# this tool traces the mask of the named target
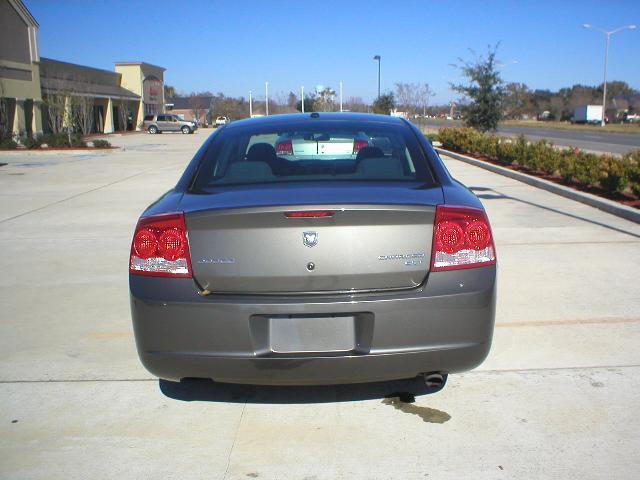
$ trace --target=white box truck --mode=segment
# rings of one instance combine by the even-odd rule
[[[599,124],[602,119],[602,105],[586,105],[584,106],[580,106],[575,108],[574,114],[572,118],[572,123],[583,124],[587,123],[590,124]]]

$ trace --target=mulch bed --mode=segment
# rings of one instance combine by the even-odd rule
[[[75,147],[44,147],[29,149],[23,147],[13,148],[0,148],[0,151],[19,152],[35,152],[58,151],[68,151],[79,150],[84,151],[88,150],[91,151],[110,150],[117,149],[120,147],[112,146],[103,148],[99,148],[86,146],[79,146]]]
[[[580,191],[588,193],[611,200],[630,207],[640,209],[640,199],[630,194],[618,193],[611,193],[599,187],[585,185],[575,180],[567,181],[559,175],[553,175],[531,169],[527,167],[515,164],[504,164],[484,155],[468,153],[463,154],[482,161],[498,166],[523,173],[540,178]]]

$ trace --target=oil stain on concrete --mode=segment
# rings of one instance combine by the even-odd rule
[[[441,424],[446,422],[451,419],[451,416],[446,412],[431,408],[414,405],[415,399],[414,395],[403,392],[401,393],[396,393],[386,396],[382,403],[386,405],[391,405],[397,410],[410,414],[419,416],[424,422]]]

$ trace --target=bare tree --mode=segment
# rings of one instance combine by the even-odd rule
[[[426,110],[428,107],[430,98],[436,95],[436,94],[430,87],[429,83],[425,83],[420,86],[417,92],[417,97],[418,103],[422,108],[422,115],[425,116],[426,114]]]
[[[297,96],[294,92],[290,91],[287,97],[287,101],[288,111],[291,112],[296,112],[296,106],[298,102],[298,100]]]
[[[4,139],[10,135],[9,122],[9,116],[7,100],[3,98],[3,94],[4,90],[1,82],[0,83],[0,140]]]
[[[429,103],[429,98],[435,95],[428,83],[421,84],[403,83],[395,83],[395,97],[397,107],[410,114],[415,114],[421,109],[424,116]]]
[[[82,95],[84,96],[70,96],[71,104],[72,129],[77,126],[83,135],[90,134],[93,128],[94,118],[93,110],[94,104],[94,98]]]
[[[64,124],[66,107],[67,105],[67,95],[62,93],[56,93],[54,94],[47,94],[43,96],[43,103],[46,111],[49,127],[54,134],[62,133]]]
[[[129,114],[128,107],[128,102],[124,100],[119,102],[118,109],[118,117],[119,123],[122,129],[122,131],[126,131],[128,128],[128,118]]]
[[[206,109],[206,105],[204,100],[202,96],[194,93],[189,96],[189,104],[191,113],[195,121],[200,122],[200,118],[202,114]]]
[[[413,84],[405,83],[395,83],[395,98],[396,106],[399,107],[402,111],[410,113],[414,110],[416,99],[417,86]]]
[[[369,105],[366,104],[361,97],[349,97],[344,104],[344,109],[353,112],[361,112],[365,113],[369,111]]]

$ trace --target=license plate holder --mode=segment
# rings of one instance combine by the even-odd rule
[[[271,351],[275,353],[301,353],[324,352],[346,352],[354,350],[356,346],[356,327],[355,317],[351,315],[337,315],[333,316],[294,316],[272,317],[268,319],[269,327],[269,341]]]

